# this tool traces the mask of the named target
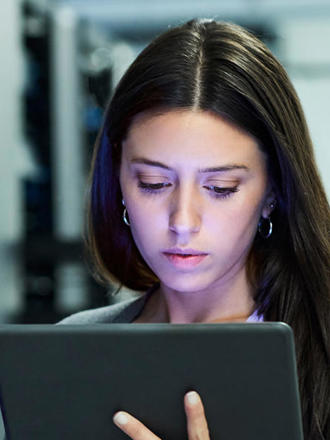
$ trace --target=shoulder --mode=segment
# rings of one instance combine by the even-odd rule
[[[145,294],[140,297],[119,302],[113,305],[82,311],[69,316],[60,321],[58,324],[78,325],[83,324],[96,324],[100,323],[131,322],[141,311],[145,301]]]

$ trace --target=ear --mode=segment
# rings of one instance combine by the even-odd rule
[[[275,194],[273,190],[270,190],[267,195],[265,199],[264,204],[262,210],[262,217],[265,218],[269,218],[272,212],[275,208],[276,204],[276,199]]]

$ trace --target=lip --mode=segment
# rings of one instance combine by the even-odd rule
[[[166,254],[170,254],[185,255],[185,254],[192,255],[207,255],[207,253],[202,251],[190,248],[173,248],[169,249],[166,249],[162,252]]]
[[[167,250],[163,252],[164,255],[171,264],[175,267],[181,269],[190,269],[195,267],[201,263],[207,256],[208,254],[203,252],[192,249],[170,249],[172,250]],[[183,256],[188,254],[190,256]]]

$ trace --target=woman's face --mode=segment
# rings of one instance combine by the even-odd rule
[[[254,138],[218,116],[207,112],[183,110],[170,112],[160,115],[139,115],[134,121],[123,144],[120,174],[120,184],[127,209],[132,233],[136,244],[145,261],[166,287],[180,291],[197,291],[221,286],[243,269],[256,232],[260,216],[267,217],[270,213],[268,205],[273,197],[268,184],[265,157]]]

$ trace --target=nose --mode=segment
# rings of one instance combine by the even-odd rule
[[[173,195],[171,202],[169,218],[169,229],[179,235],[187,235],[198,232],[201,226],[201,215],[198,195],[194,193],[191,189],[187,189],[183,190],[178,190]]]

